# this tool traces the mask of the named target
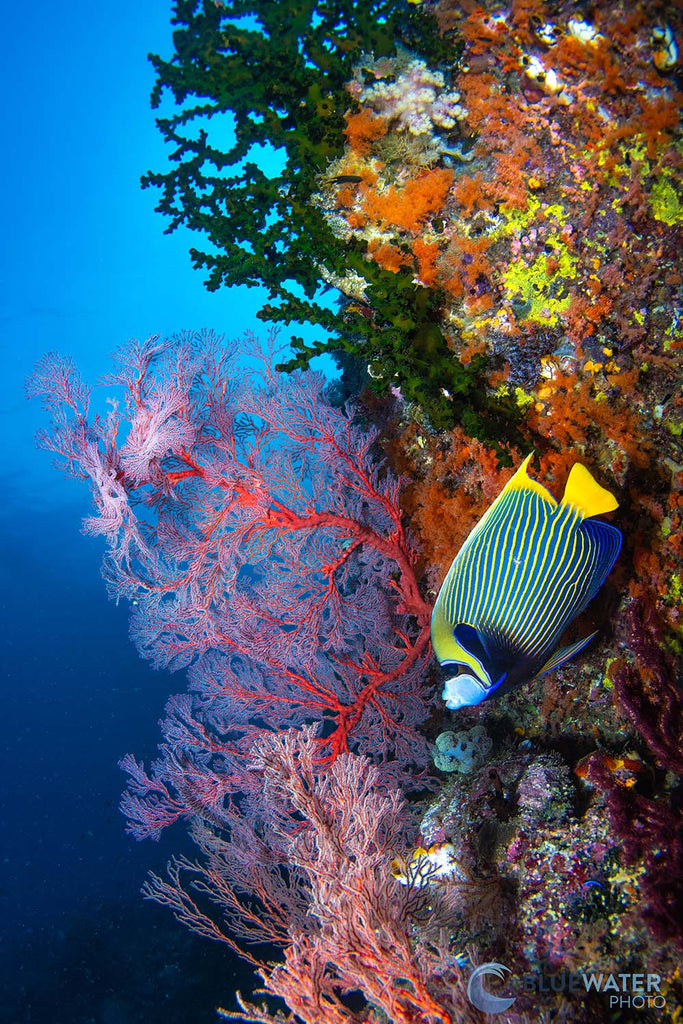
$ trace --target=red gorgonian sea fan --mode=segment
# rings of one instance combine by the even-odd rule
[[[154,834],[170,820],[220,803],[226,793],[237,790],[246,751],[261,732],[318,723],[316,744],[321,764],[351,748],[369,755],[397,780],[427,760],[427,744],[416,728],[428,713],[423,671],[428,649],[430,608],[420,597],[398,503],[399,483],[376,457],[376,433],[357,424],[350,409],[331,406],[323,376],[312,372],[287,375],[275,372],[275,336],[270,336],[264,352],[250,333],[238,347],[206,332],[126,344],[116,355],[116,368],[104,381],[124,392],[105,418],[89,414],[90,394],[70,362],[52,354],[43,359],[28,382],[29,394],[40,396],[52,414],[52,426],[38,438],[70,474],[89,480],[97,512],[85,521],[85,532],[104,534],[109,546],[103,570],[111,595],[132,601],[131,633],[138,650],[158,667],[190,667],[191,696],[172,700],[164,726],[165,742],[154,780],[137,768],[138,834]],[[252,370],[237,362],[240,350],[250,355]]]

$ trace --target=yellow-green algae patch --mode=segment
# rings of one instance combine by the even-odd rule
[[[678,194],[668,178],[662,178],[654,184],[649,195],[650,204],[654,218],[670,226],[676,223],[683,222],[683,207]]]
[[[557,237],[550,235],[547,241],[553,249],[552,255],[540,254],[529,264],[522,259],[513,261],[503,276],[503,282],[511,299],[524,305],[524,310],[519,319],[529,320],[540,324],[555,325],[560,317],[569,308],[571,297],[564,283],[575,279],[577,275],[577,259]],[[552,259],[553,271],[549,273],[549,259]]]

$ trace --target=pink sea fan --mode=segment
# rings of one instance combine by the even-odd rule
[[[83,523],[83,533],[104,536],[109,543],[112,558],[117,565],[130,564],[133,551],[150,559],[151,554],[142,536],[139,526],[130,506],[127,493],[117,462],[107,452],[103,452],[95,441],[89,441],[81,450],[79,458],[80,467],[90,479],[93,499],[97,511],[96,515],[86,517]]]
[[[117,353],[115,370],[106,380],[124,392],[105,419],[88,418],[71,364],[59,361],[49,405],[54,421],[40,442],[63,457],[67,471],[90,482],[97,513],[86,520],[85,531],[105,535],[109,546],[104,572],[112,597],[133,599],[131,634],[141,653],[159,667],[192,667],[192,684],[198,695],[192,709],[193,727],[180,732],[167,720],[168,779],[179,793],[183,787],[175,766],[183,764],[181,775],[204,771],[206,751],[193,737],[204,731],[217,744],[231,721],[230,756],[242,756],[256,732],[317,723],[321,762],[352,749],[377,757],[394,779],[424,768],[429,750],[418,726],[429,713],[429,691],[423,674],[429,641],[429,607],[420,596],[398,499],[399,483],[376,457],[376,434],[357,423],[351,409],[335,409],[328,401],[324,377],[314,373],[277,374],[274,336],[253,372],[236,363],[234,347],[205,332],[169,340],[132,341]],[[33,390],[44,397],[51,375],[40,373]],[[258,343],[251,334],[245,339],[251,358],[258,358]]]
[[[70,358],[65,358],[56,352],[48,352],[37,363],[26,384],[26,390],[29,397],[38,397],[49,411],[65,404],[73,410],[87,415],[90,396],[90,388],[84,384],[76,366]]]
[[[399,792],[383,784],[379,772],[365,759],[352,754],[341,755],[330,769],[320,770],[313,729],[262,737],[253,748],[247,769],[252,778],[247,797],[223,811],[219,827],[195,824],[192,835],[202,851],[203,864],[176,857],[165,879],[152,874],[144,895],[171,908],[177,918],[201,935],[226,943],[257,967],[266,993],[283,999],[300,1021],[346,1023],[361,1019],[346,1008],[344,995],[352,991],[363,995],[374,1010],[362,1019],[385,1019],[401,1024],[474,1024],[480,1017],[466,998],[463,975],[450,946],[449,916],[418,932],[414,923],[431,915],[439,919],[444,907],[433,908],[434,895],[413,885],[399,886],[391,872],[392,858],[409,843],[413,828],[409,807]],[[222,1018],[276,1024],[285,1017],[264,1007],[250,1006],[237,997],[242,1012],[219,1011]],[[248,950],[266,944],[284,949],[283,960],[265,963]]]
[[[133,416],[128,436],[120,451],[121,466],[136,485],[149,478],[152,464],[164,456],[175,455],[193,443],[197,429],[183,416],[186,400],[185,395],[177,389],[169,387],[152,394],[138,407]]]

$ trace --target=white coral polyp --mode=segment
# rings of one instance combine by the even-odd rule
[[[390,122],[398,122],[398,127],[416,135],[430,133],[436,128],[451,129],[464,115],[464,110],[459,104],[459,93],[445,91],[444,75],[440,72],[430,70],[423,61],[413,60],[405,71],[392,82],[380,81],[365,88],[358,97],[361,104],[367,105]]]

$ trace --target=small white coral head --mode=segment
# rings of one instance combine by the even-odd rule
[[[547,94],[555,97],[564,103],[568,102],[564,95],[565,85],[552,67],[548,66],[536,55],[524,54],[521,62],[528,78],[537,84],[540,89]]]
[[[669,25],[655,26],[651,33],[651,44],[654,50],[652,59],[655,66],[660,73],[670,71],[676,64],[678,60],[678,49],[674,35]]]
[[[555,23],[549,22],[536,24],[534,27],[534,33],[539,40],[547,46],[554,46],[558,41],[561,31]]]
[[[574,19],[570,19],[568,23],[568,30],[570,35],[585,45],[598,45],[596,44],[605,38],[596,28],[583,20]]]

